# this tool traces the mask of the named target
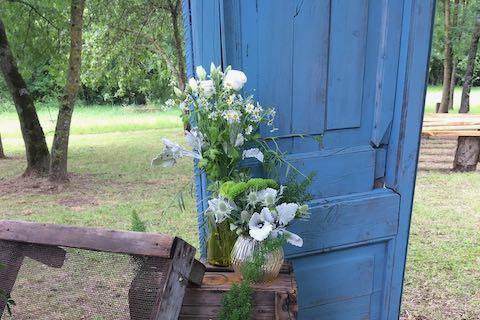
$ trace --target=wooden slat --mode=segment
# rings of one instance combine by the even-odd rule
[[[221,304],[224,294],[231,288],[232,284],[241,282],[241,278],[239,274],[233,272],[231,269],[207,265],[207,270],[201,287],[188,286],[179,319],[182,320],[204,320],[217,319],[221,308]],[[297,288],[291,265],[287,262],[282,268],[280,276],[270,283],[260,284],[253,284],[254,315],[252,320],[265,320],[273,319],[277,320],[296,319],[297,309],[298,311],[296,294]]]
[[[174,239],[168,235],[136,232],[120,231],[96,228],[89,228],[60,225],[35,223],[19,221],[0,221],[0,240],[14,241],[35,244],[76,248],[97,251],[162,257],[167,258],[171,258],[171,250]]]
[[[183,300],[191,271],[192,265],[194,264],[195,248],[190,245],[186,242],[179,238],[175,238],[173,249],[173,254],[171,263],[168,272],[166,273],[165,286],[158,296],[158,299],[151,320],[178,319],[182,305]]]
[[[456,137],[461,136],[480,137],[480,115],[464,114],[426,114],[424,117],[422,132],[422,136],[449,136]]]
[[[459,131],[461,130],[444,131],[440,131],[428,130],[426,131],[422,131],[422,135],[427,136],[452,136],[456,137],[461,136],[480,137],[480,131],[471,131],[467,130]]]

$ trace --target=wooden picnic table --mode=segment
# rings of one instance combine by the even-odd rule
[[[443,113],[442,113],[436,113],[432,114],[425,114],[423,123],[422,134],[424,136],[455,136],[480,137],[480,115],[474,114]]]
[[[422,136],[427,137],[458,137],[458,142],[453,163],[453,171],[475,171],[480,157],[480,115],[472,114],[444,113],[436,113],[434,114],[425,114],[422,129]]]

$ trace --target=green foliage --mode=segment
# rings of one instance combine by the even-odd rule
[[[253,312],[253,290],[249,282],[243,281],[238,284],[233,284],[230,290],[224,296],[222,300],[222,308],[220,312],[219,319],[222,320],[246,320],[251,319]]]
[[[247,182],[240,181],[242,182],[228,181],[221,184],[219,192],[221,196],[222,196],[231,200],[233,200],[245,192],[248,188]]]
[[[308,177],[304,179],[300,182],[298,182],[297,175],[295,174],[290,175],[283,194],[282,200],[287,203],[292,202],[302,204],[304,204],[312,200],[313,198],[312,194],[308,190],[315,175],[314,173],[310,173]]]
[[[131,231],[140,232],[145,232],[147,231],[147,227],[145,223],[139,216],[136,210],[133,210],[131,216],[131,225],[130,229]]]
[[[464,74],[467,60],[467,55],[471,40],[471,37],[475,24],[476,17],[480,9],[480,1],[476,0],[468,1],[459,1],[457,22],[456,26],[453,26],[453,21],[456,9],[454,0],[436,1],[436,12],[432,43],[429,78],[429,84],[441,84],[443,79],[443,67],[445,44],[445,24],[444,3],[450,4],[451,9],[450,18],[452,22],[451,32],[451,41],[454,61],[458,63],[457,74],[460,84],[463,81],[462,76]],[[473,84],[478,85],[478,81],[480,74],[480,68],[476,68],[474,78],[477,82]]]
[[[139,0],[119,1],[87,0],[84,18],[81,87],[79,97],[89,103],[111,103],[144,104],[150,101],[164,102],[173,94],[172,89],[176,79],[174,70],[177,63],[170,17],[165,0]],[[30,92],[36,100],[57,99],[62,92],[66,81],[66,73],[68,65],[70,2],[62,0],[30,0],[26,1],[3,1],[0,7],[0,15],[5,25],[11,48],[18,62],[20,71],[26,82]],[[9,97],[3,79],[0,82],[0,96]]]
[[[219,190],[219,194],[228,199],[233,200],[247,191],[252,189],[255,190],[260,190],[270,188],[278,189],[279,187],[278,183],[272,179],[257,178],[253,178],[246,181],[247,182],[241,181],[242,182],[229,181],[222,183]]]
[[[255,283],[259,281],[262,275],[261,268],[265,261],[268,254],[282,247],[287,242],[283,236],[275,239],[271,239],[263,242],[259,249],[254,252],[252,259],[244,264],[241,271],[242,273],[242,281],[238,284],[234,284],[228,292],[224,296],[222,300],[222,306],[219,318],[221,320],[247,320],[252,318],[253,314],[253,294],[252,283]]]
[[[263,189],[269,188],[278,189],[279,185],[276,181],[272,179],[256,178],[252,178],[247,181],[247,185],[248,189],[262,190]]]

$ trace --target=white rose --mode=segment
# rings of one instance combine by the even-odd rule
[[[207,75],[206,72],[206,71],[202,66],[198,66],[196,67],[196,71],[197,77],[201,80],[205,80]]]
[[[204,94],[204,96],[208,98],[212,96],[215,92],[215,88],[214,83],[212,80],[204,80],[199,82],[199,87],[203,90]]]
[[[190,78],[188,82],[189,87],[190,87],[193,92],[196,92],[198,88],[198,84],[196,79],[192,78]]]
[[[229,70],[225,76],[224,81],[224,86],[229,89],[234,89],[232,90],[238,91],[242,89],[244,85],[247,81],[247,77],[246,76],[242,71],[236,70]]]

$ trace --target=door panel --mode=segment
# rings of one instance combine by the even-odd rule
[[[337,247],[355,243],[360,243],[376,239],[394,236],[397,232],[398,224],[399,196],[394,192],[384,189],[379,189],[375,191],[333,198],[326,198],[311,204],[311,218],[307,221],[299,221],[289,228],[292,232],[301,234],[305,244],[301,248],[292,246],[286,247],[286,254],[291,257],[329,250],[333,250]]]
[[[361,113],[362,105],[364,73],[366,53],[366,40],[368,24],[368,0],[362,0],[352,1],[348,0],[337,0],[332,2],[330,21],[330,42],[328,80],[327,129],[337,129],[357,127],[361,126]]]
[[[381,305],[385,298],[388,280],[385,276],[388,269],[387,262],[393,253],[389,249],[388,241],[372,243],[357,247],[347,247],[339,250],[311,256],[305,256],[293,260],[295,274],[299,284],[308,284],[300,287],[298,299],[300,303],[299,319],[343,320],[362,319],[381,319],[382,314]]]

